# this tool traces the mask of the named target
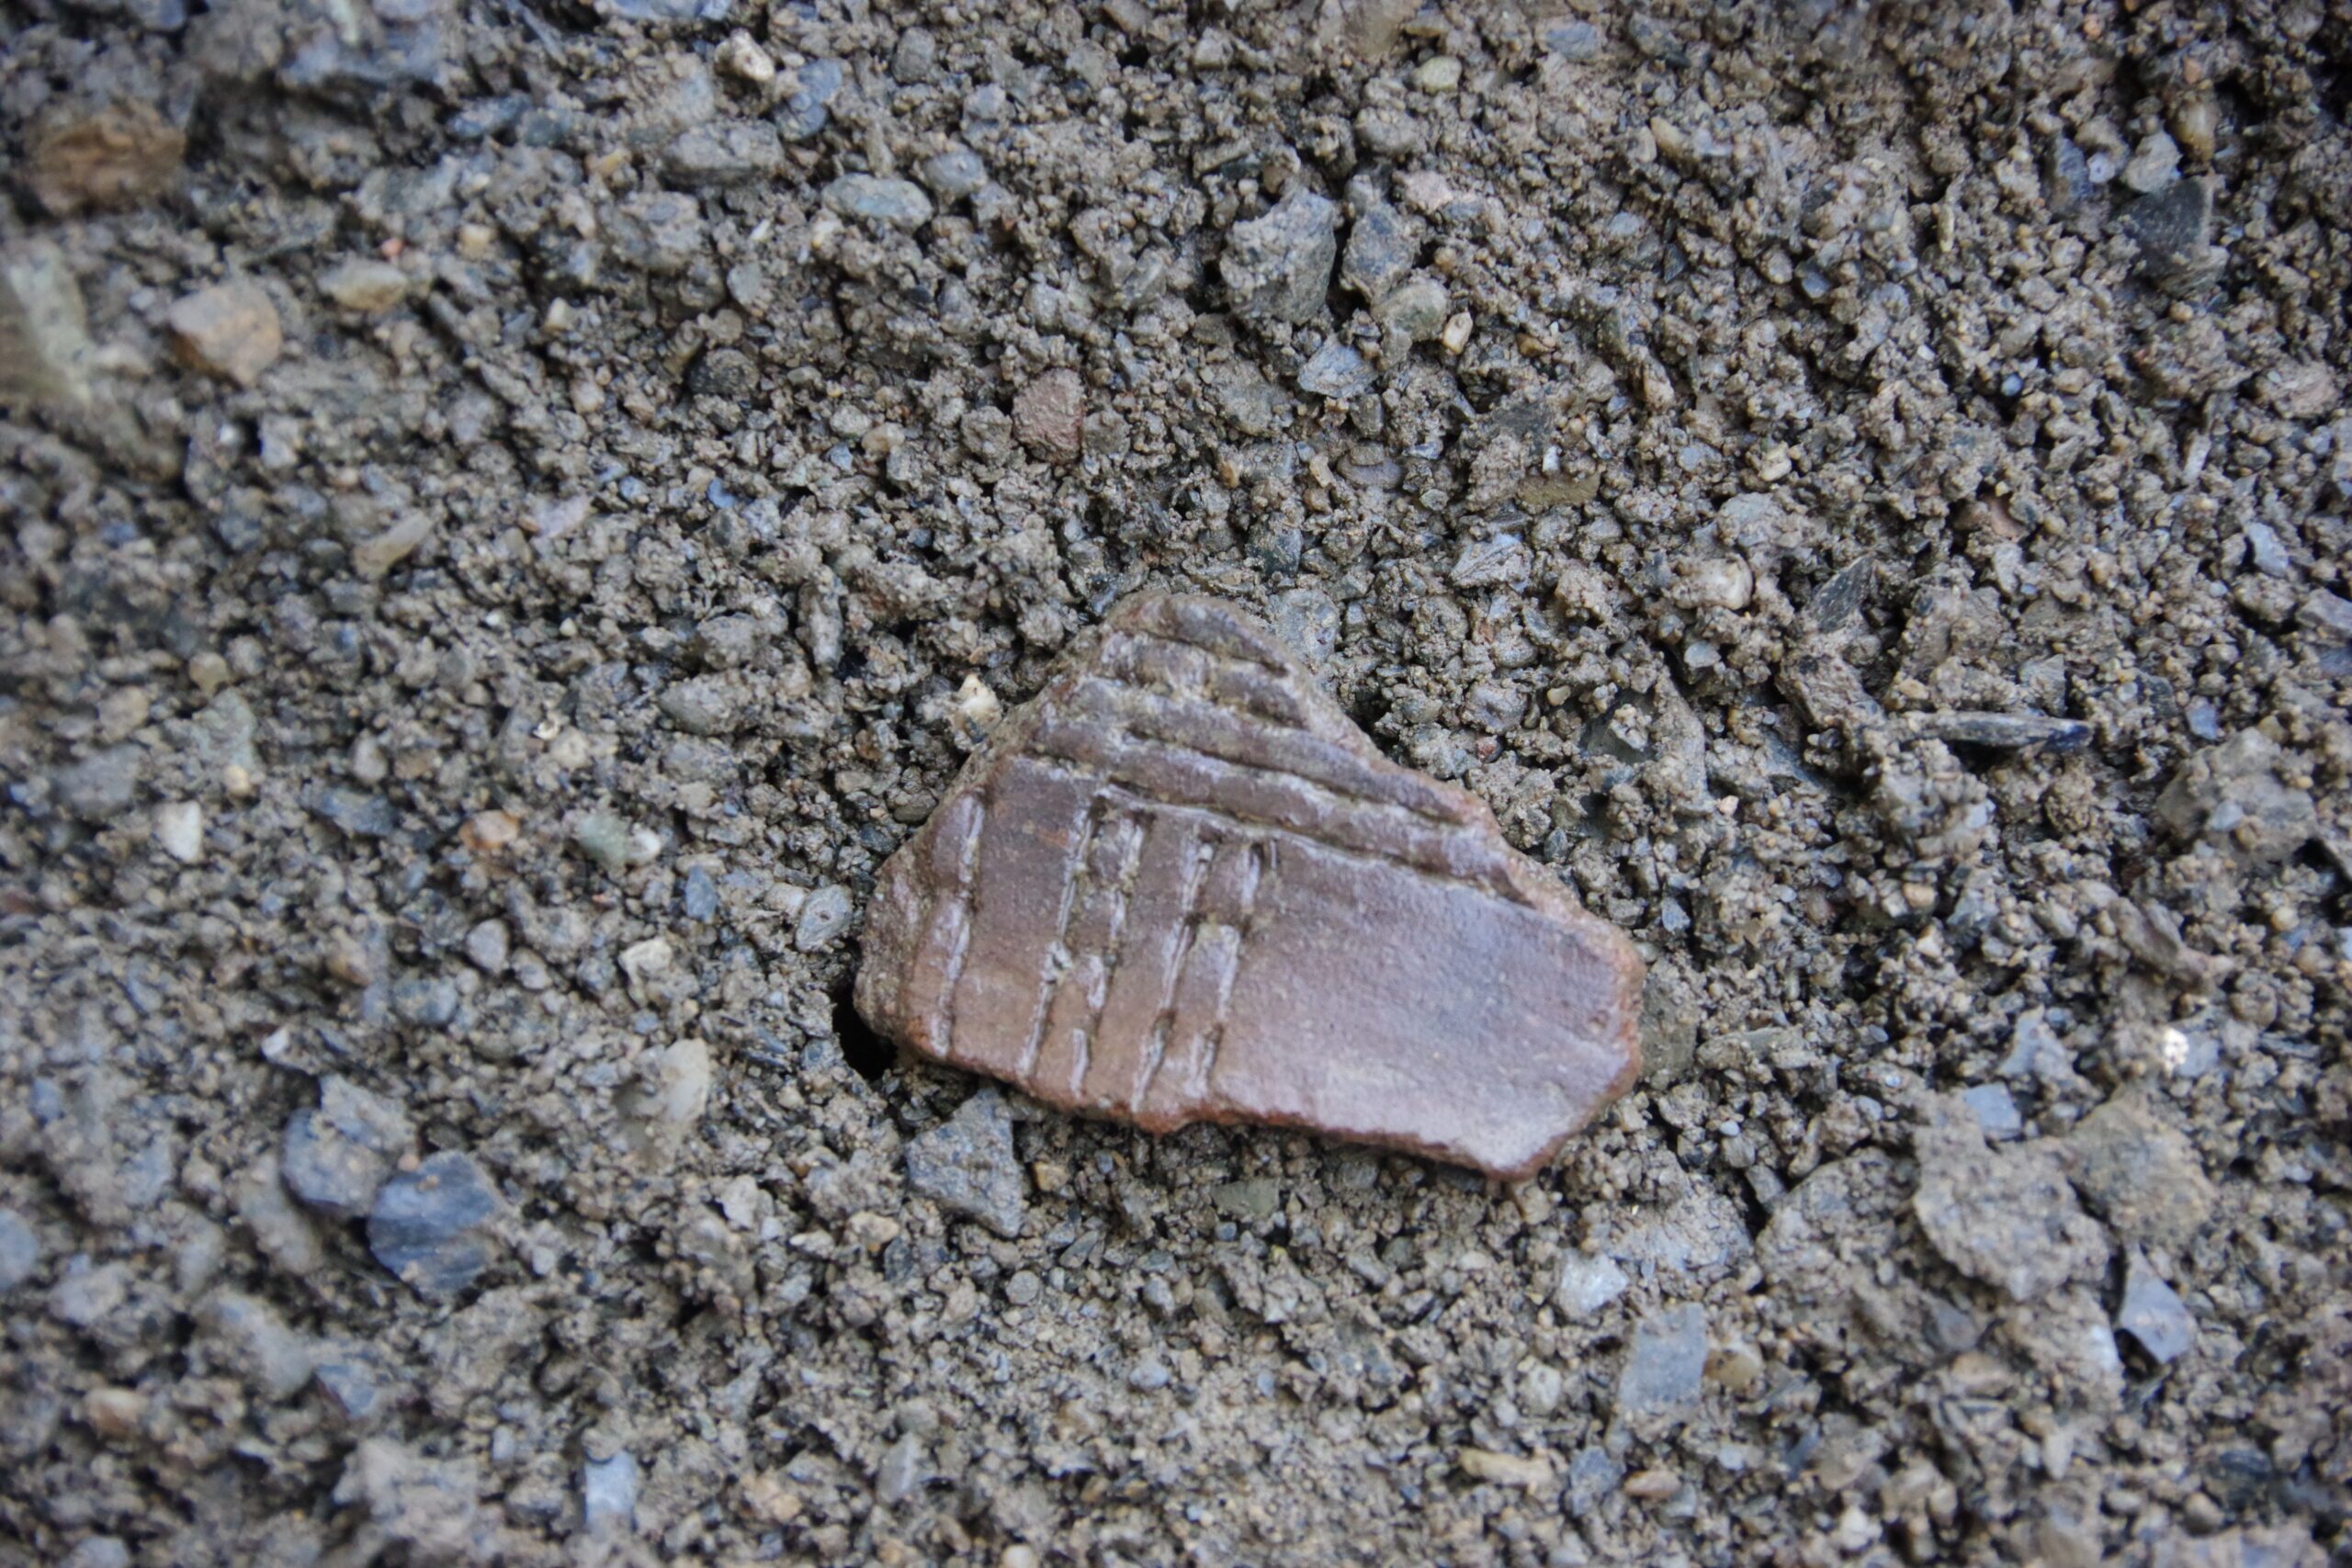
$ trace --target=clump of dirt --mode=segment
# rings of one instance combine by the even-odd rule
[[[0,0],[0,1533],[40,1562],[153,1563],[1779,1560],[2311,1562],[2345,1549],[2352,1467],[2346,987],[2352,981],[2352,421],[2344,414],[2352,188],[2344,0],[2009,6],[966,4],[385,0]],[[1155,1142],[877,1056],[840,1007],[873,874],[1072,635],[1142,587],[1221,593],[1267,615],[1396,759],[1462,784],[1650,960],[1643,1084],[1544,1175],[1515,1188],[1291,1134],[1203,1128]]]

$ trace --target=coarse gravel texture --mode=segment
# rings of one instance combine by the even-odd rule
[[[1654,1562],[2315,1563],[2352,1548],[2352,1077],[2345,1055],[2352,949],[2352,8],[2342,0],[2108,4],[1217,5],[701,0],[0,0],[0,1561],[104,1564]],[[1271,617],[1394,757],[1461,783],[1651,959],[1644,1083],[1544,1175],[1515,1188],[1290,1134],[1199,1127],[1164,1141],[1007,1100],[936,1134],[982,1089],[882,1056],[842,1007],[873,873],[1071,635],[1140,587],[1220,592]]]

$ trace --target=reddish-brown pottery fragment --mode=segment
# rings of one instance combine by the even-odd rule
[[[1042,1101],[1167,1132],[1198,1120],[1289,1125],[1400,1148],[1513,1179],[1530,1174],[1635,1078],[1642,964],[1620,932],[1581,909],[1550,874],[1509,849],[1483,802],[1385,760],[1267,627],[1237,607],[1207,598],[1154,594],[1128,599],[1073,647],[1037,697],[1004,719],[917,836],[885,864],[868,911],[855,1003],[876,1031],[933,1059],[1008,1080]]]

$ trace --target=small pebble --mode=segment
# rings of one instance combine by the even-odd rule
[[[2177,176],[2180,156],[2178,146],[2169,135],[2158,130],[2144,138],[2119,177],[2127,189],[2145,196],[2171,184]]]
[[[509,958],[511,939],[508,926],[503,919],[492,919],[477,923],[467,934],[466,950],[469,960],[485,974],[495,976],[504,973]]]
[[[195,864],[203,855],[203,816],[200,805],[194,801],[166,803],[156,809],[154,823],[154,840],[164,853],[183,864]]]
[[[414,1134],[407,1115],[392,1102],[334,1075],[321,1079],[319,1107],[297,1111],[288,1125],[278,1168],[288,1190],[308,1205],[338,1219],[355,1218],[368,1212],[396,1163],[410,1152]]]
[[[952,149],[926,159],[921,166],[922,179],[942,201],[953,201],[977,193],[988,183],[988,173],[985,164],[977,153],[965,149]]]
[[[1303,188],[1295,189],[1260,218],[1233,226],[1219,267],[1237,313],[1246,318],[1303,322],[1321,311],[1337,256],[1338,206],[1327,198]]]
[[[720,44],[713,57],[713,63],[722,73],[753,85],[764,86],[773,82],[778,73],[773,58],[748,32],[738,29]]]
[[[886,1452],[876,1473],[876,1493],[881,1502],[891,1505],[902,1502],[920,1488],[923,1480],[924,1456],[920,1439],[910,1432],[900,1436]]]
[[[2183,1300],[2135,1248],[2127,1258],[2123,1297],[2116,1317],[2116,1327],[2137,1341],[2149,1356],[2160,1364],[2173,1361],[2191,1348],[2196,1337],[2196,1322]]]
[[[252,280],[237,279],[206,288],[175,301],[166,313],[165,323],[174,355],[187,366],[243,387],[253,386],[281,353],[283,342],[278,314],[268,294]]]
[[[908,180],[855,174],[839,176],[824,188],[821,198],[829,209],[843,217],[854,218],[910,231],[930,220],[933,209],[931,200],[919,185]]]
[[[311,1348],[267,1303],[239,1292],[222,1291],[207,1299],[197,1316],[219,1366],[237,1375],[254,1394],[273,1403],[290,1399],[310,1382],[315,1364]]]
[[[823,131],[830,118],[830,106],[845,80],[845,63],[838,59],[820,59],[800,65],[790,75],[783,110],[778,117],[778,128],[787,140],[802,142]]]
[[[434,520],[424,513],[411,513],[357,545],[352,550],[353,566],[364,577],[379,580],[423,546],[434,535]]]
[[[23,1218],[12,1210],[0,1209],[0,1294],[10,1292],[29,1281],[38,1270],[42,1257],[39,1238]]]
[[[129,1546],[120,1539],[110,1536],[93,1536],[81,1540],[70,1553],[59,1560],[58,1568],[130,1568],[132,1559]]]
[[[833,942],[850,924],[855,908],[850,890],[839,885],[828,885],[813,890],[801,905],[795,929],[794,944],[798,951],[806,953],[820,951]]]
[[[1623,1294],[1632,1282],[1620,1266],[1605,1256],[1572,1256],[1563,1266],[1554,1299],[1562,1312],[1573,1320],[1586,1319]]]
[[[582,1475],[582,1523],[589,1535],[624,1533],[633,1529],[641,1472],[634,1454],[622,1449],[603,1459],[588,1458],[583,1463]]]
[[[390,262],[358,257],[337,265],[321,276],[319,283],[322,292],[342,309],[363,314],[376,314],[393,309],[407,298],[413,282],[407,274]]]
[[[1693,1303],[1668,1307],[1638,1321],[1631,1346],[1618,1381],[1616,1405],[1620,1415],[1634,1417],[1679,1413],[1701,1395],[1708,1356],[1705,1310]]]
[[[2005,1086],[1997,1084],[1973,1086],[1962,1092],[1962,1099],[1974,1116],[1985,1137],[1991,1141],[2004,1141],[2018,1137],[2022,1133],[2022,1118],[2010,1092]]]
[[[1031,379],[1014,397],[1012,413],[1015,434],[1022,443],[1041,457],[1056,462],[1071,462],[1082,454],[1082,424],[1085,404],[1085,385],[1076,370],[1056,368]]]
[[[498,1195],[478,1165],[466,1154],[447,1150],[425,1158],[415,1170],[396,1175],[382,1188],[368,1221],[370,1250],[383,1267],[427,1299],[456,1295],[474,1281],[490,1264],[490,1244],[484,1231],[501,1205]]]
[[[1495,1484],[1515,1486],[1532,1490],[1552,1482],[1553,1472],[1548,1462],[1539,1457],[1521,1456],[1476,1448],[1464,1448],[1456,1455],[1462,1470],[1474,1480]]]
[[[1580,63],[1596,59],[1604,47],[1605,39],[1598,28],[1590,22],[1577,20],[1555,24],[1544,31],[1544,39],[1546,48],[1564,61]]]
[[[1014,1150],[1011,1120],[1002,1096],[992,1089],[975,1092],[950,1119],[908,1143],[905,1157],[909,1181],[914,1190],[953,1212],[976,1218],[1008,1239],[1020,1234],[1024,1211],[1023,1176]]]
[[[1301,389],[1339,401],[1370,394],[1377,385],[1373,370],[1359,351],[1336,340],[1328,341],[1302,367],[1297,381]]]

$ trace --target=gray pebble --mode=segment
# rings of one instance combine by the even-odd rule
[[[480,922],[468,932],[465,946],[468,959],[487,975],[496,976],[503,973],[508,964],[511,946],[510,930],[503,919],[492,919]]]
[[[198,1321],[218,1364],[240,1377],[254,1393],[271,1402],[288,1400],[308,1384],[314,1370],[314,1356],[305,1338],[290,1330],[275,1310],[263,1302],[239,1292],[224,1291],[209,1297],[198,1313]]]
[[[2097,196],[2098,186],[2090,173],[2087,161],[2080,146],[2063,133],[2054,140],[2046,155],[2044,190],[2051,209],[2062,215],[2077,209]]]
[[[2352,602],[2323,589],[2313,591],[2303,599],[2298,612],[2298,624],[2307,630],[2343,641],[2352,641]]]
[[[41,1256],[40,1242],[30,1226],[13,1210],[0,1209],[0,1295],[11,1292],[27,1282],[38,1269]]]
[[[616,258],[622,264],[654,276],[672,276],[684,271],[703,253],[707,239],[698,203],[693,197],[679,192],[654,190],[640,193],[607,213],[603,230]]]
[[[2248,521],[2243,530],[2247,551],[2247,558],[2256,570],[2267,576],[2286,577],[2292,571],[2291,562],[2277,531],[2266,523]]]
[[[886,1452],[876,1472],[876,1489],[877,1497],[887,1505],[901,1502],[920,1489],[924,1478],[924,1457],[920,1439],[910,1432],[900,1436]]]
[[[1320,312],[1337,257],[1338,207],[1331,200],[1304,189],[1295,189],[1259,219],[1233,226],[1219,266],[1238,314],[1249,319],[1301,322]]]
[[[1411,342],[1419,342],[1434,337],[1442,327],[1450,308],[1450,298],[1444,287],[1434,279],[1418,276],[1396,288],[1374,309],[1374,317],[1384,329],[1399,333]]]
[[[447,1297],[464,1290],[489,1266],[490,1245],[483,1230],[499,1208],[499,1196],[475,1161],[462,1153],[446,1151],[427,1157],[414,1171],[395,1176],[380,1191],[368,1220],[368,1244],[379,1263],[427,1298]]]
[[[1597,58],[1604,45],[1603,34],[1590,22],[1576,20],[1559,23],[1546,29],[1543,37],[1546,48],[1565,61],[1572,62],[1585,62]]]
[[[2073,1055],[2040,1009],[2033,1009],[2020,1015],[2013,1030],[2010,1051],[1997,1070],[2006,1077],[2030,1076],[2049,1081],[2062,1081],[2073,1075]]]
[[[111,1536],[95,1536],[83,1539],[70,1553],[60,1561],[59,1568],[129,1568],[132,1557],[125,1541]]]
[[[8,344],[9,353],[0,356],[0,396],[26,398],[48,404],[80,405],[89,399],[93,345],[87,332],[85,303],[62,250],[44,239],[13,244],[0,254],[0,341]]]
[[[972,195],[987,185],[988,173],[984,163],[977,153],[964,149],[952,149],[927,158],[920,167],[922,180],[941,201],[951,201]]]
[[[403,978],[392,984],[390,994],[393,1010],[405,1021],[424,1028],[444,1029],[456,1021],[462,1000],[454,981],[446,976]]]
[[[619,874],[628,868],[631,848],[629,824],[613,813],[598,811],[582,816],[572,827],[571,835],[573,844],[610,874]]]
[[[639,1488],[640,1468],[632,1452],[621,1449],[604,1460],[590,1458],[583,1461],[582,1479],[583,1525],[588,1534],[628,1531],[634,1529],[636,1503]]]
[[[784,164],[784,144],[775,128],[763,121],[740,121],[691,127],[675,139],[663,152],[661,165],[663,174],[671,183],[688,188],[746,185],[773,176]]]
[[[730,679],[722,675],[707,675],[674,682],[664,689],[656,702],[662,713],[681,729],[694,735],[708,737],[731,733],[737,727],[738,711],[737,688]],[[720,393],[725,389],[705,382],[704,389]]]
[[[1327,343],[1302,367],[1297,382],[1303,390],[1330,399],[1344,400],[1366,395],[1374,389],[1377,381],[1370,366],[1357,350],[1334,339]]]
[[[2091,727],[2080,721],[2052,718],[2040,715],[1965,712],[1917,715],[1917,728],[1943,740],[1999,750],[2035,750],[2062,755],[2082,750],[2091,740]]]
[[[793,74],[793,84],[786,95],[784,106],[777,117],[778,129],[787,140],[797,141],[812,139],[825,129],[830,118],[830,106],[844,81],[845,63],[838,59],[820,59],[804,63]]]
[[[1272,1179],[1253,1178],[1224,1183],[1212,1190],[1213,1201],[1219,1210],[1250,1224],[1262,1224],[1273,1215],[1279,1205],[1279,1186]]]
[[[1637,1417],[1676,1412],[1697,1401],[1702,1392],[1708,1348],[1705,1312],[1696,1303],[1682,1303],[1644,1317],[1635,1326],[1632,1345],[1618,1382],[1617,1408],[1622,1416]]]
[[[390,836],[398,826],[397,813],[386,797],[340,786],[316,786],[306,792],[304,799],[308,808],[349,837],[379,838]]]
[[[978,1220],[1007,1238],[1019,1235],[1023,1216],[1024,1182],[1014,1148],[1011,1120],[1002,1097],[994,1089],[983,1089],[971,1096],[950,1119],[910,1142],[905,1152],[908,1179],[914,1190],[952,1211]]]
[[[134,803],[145,756],[136,745],[121,745],[106,750],[51,773],[51,781],[58,804],[72,815],[90,822],[106,822],[127,812]]]
[[[2187,1306],[2171,1286],[2151,1268],[2144,1258],[2135,1249],[2127,1258],[2123,1298],[2116,1317],[2117,1327],[2135,1339],[2156,1362],[2170,1363],[2193,1346],[2197,1324]]]
[[[314,1370],[315,1381],[347,1423],[362,1427],[373,1417],[381,1403],[381,1394],[370,1368],[357,1359],[348,1358],[321,1362]]]
[[[1376,306],[1409,276],[1417,263],[1419,246],[1411,222],[1384,202],[1366,204],[1351,226],[1341,265],[1340,282]]]
[[[2007,1087],[1997,1084],[1973,1086],[1962,1091],[1962,1098],[1975,1118],[1985,1137],[1993,1142],[2017,1138],[2022,1132],[2022,1119],[2013,1098]]]
[[[1623,1465],[1600,1446],[1589,1445],[1578,1450],[1568,1463],[1568,1481],[1565,1499],[1568,1512],[1576,1517],[1589,1514],[1615,1495],[1625,1474]]]
[[[288,1190],[308,1205],[342,1220],[368,1213],[396,1162],[409,1151],[414,1134],[407,1117],[396,1105],[340,1077],[332,1076],[322,1080],[320,1107],[297,1112],[288,1125],[279,1170]]]
[[[718,912],[719,899],[716,884],[706,868],[697,865],[689,868],[684,879],[682,899],[684,912],[689,919],[707,922]]]
[[[850,923],[855,908],[848,889],[839,885],[828,885],[813,890],[803,902],[796,923],[794,942],[796,948],[803,953],[819,951],[831,943]]]
[[[76,1329],[89,1329],[115,1311],[128,1297],[131,1276],[127,1264],[117,1262],[91,1268],[85,1256],[78,1255],[68,1260],[67,1272],[51,1289],[49,1303],[51,1316]]]
[[[2287,782],[2294,771],[2277,742],[2259,728],[2242,730],[2220,745],[2198,752],[2180,766],[2155,802],[2155,816],[2182,838],[2202,838],[2233,859],[2257,865],[2272,865],[2299,852],[2319,829],[2313,795]]]
[[[1679,67],[1690,63],[1690,56],[1679,38],[1666,23],[1645,14],[1637,13],[1629,18],[1628,32],[1634,46],[1647,58]]]
[[[2126,228],[2140,249],[2142,269],[2159,280],[2188,276],[2196,271],[2208,244],[2212,206],[2211,182],[2201,178],[2179,179],[2132,203],[2126,216]]]
[[[1623,1294],[1631,1283],[1628,1276],[1615,1261],[1604,1256],[1575,1255],[1564,1264],[1554,1297],[1561,1311],[1573,1320],[1589,1317]]]
[[[2156,1109],[2160,1102],[2143,1091],[2125,1089],[2081,1119],[2062,1145],[2068,1175],[2085,1201],[2124,1238],[2178,1250],[2187,1247],[2212,1213],[2217,1196],[2194,1143]]]
[[[1336,651],[1340,615],[1340,607],[1329,595],[1316,588],[1297,588],[1274,596],[1273,605],[1275,626],[1283,641],[1311,663],[1320,664],[1329,660]]]
[[[858,174],[841,175],[827,186],[821,195],[826,206],[837,214],[902,229],[914,229],[930,220],[933,206],[922,188],[911,181]]]
[[[675,22],[713,21],[723,19],[730,8],[731,0],[607,0],[615,15],[628,20],[645,22]]]

